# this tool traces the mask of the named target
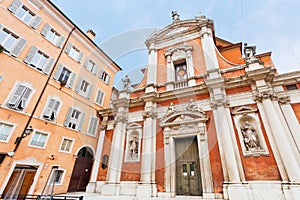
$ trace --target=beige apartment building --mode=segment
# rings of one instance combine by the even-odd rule
[[[28,194],[46,194],[51,180],[54,185],[54,193],[64,193],[68,191],[83,191],[90,180],[90,175],[95,158],[95,154],[100,129],[98,125],[100,119],[96,111],[108,107],[115,73],[121,70],[119,66],[110,59],[93,41],[95,33],[89,29],[85,34],[52,3],[46,0],[1,0],[0,5],[0,92],[0,188],[1,197],[14,198]]]

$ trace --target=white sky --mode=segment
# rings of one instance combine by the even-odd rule
[[[300,70],[300,0],[228,0],[167,0],[112,0],[108,1],[100,0],[51,0],[59,8],[80,28],[84,31],[91,28],[96,34],[95,42],[123,68],[123,72],[116,76],[115,84],[117,84],[121,78],[126,72],[136,73],[135,69],[147,64],[147,51],[144,43],[145,39],[155,28],[160,29],[172,23],[171,14],[173,10],[179,12],[181,20],[194,18],[200,12],[215,21],[216,36],[234,43],[242,42],[246,42],[250,45],[257,45],[257,54],[272,51],[272,59],[279,72],[283,73],[291,71]]]

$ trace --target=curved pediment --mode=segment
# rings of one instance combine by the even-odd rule
[[[203,123],[209,120],[208,116],[203,112],[195,111],[191,111],[185,110],[187,111],[176,111],[170,114],[164,116],[161,121],[160,126],[163,127],[170,126],[168,127],[175,126],[189,124],[197,124],[201,122]]]
[[[204,16],[199,16],[201,17],[195,17],[195,19],[189,20],[179,20],[173,23],[158,31],[153,33],[147,38],[146,43],[146,44],[149,49],[150,44],[155,43],[159,43],[165,41],[172,40],[176,37],[185,35],[189,35],[194,33],[199,32],[202,27],[210,25],[212,28],[213,26],[213,21],[209,19]]]

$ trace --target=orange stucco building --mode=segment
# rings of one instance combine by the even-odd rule
[[[0,55],[0,153],[0,192],[3,198],[11,199],[28,194],[48,194],[47,185],[54,184],[54,194],[63,193],[70,191],[83,191],[90,180],[91,171],[94,164],[100,127],[98,125],[100,119],[97,111],[103,108],[108,107],[113,86],[114,75],[121,69],[92,41],[96,34],[90,30],[84,33],[54,5],[48,0],[1,0],[0,5],[0,44],[2,48]],[[46,183],[49,176],[51,181]]]
[[[101,161],[98,169],[94,168],[93,174],[97,174],[97,181],[88,183],[87,192],[96,192],[103,196],[125,196],[129,199],[147,199],[153,197],[168,199],[193,196],[197,199],[298,199],[300,191],[300,159],[299,155],[300,139],[299,113],[300,103],[300,71],[278,74],[271,58],[271,52],[256,55],[256,47],[240,43],[235,44],[216,37],[213,21],[203,16],[196,16],[195,19],[180,20],[177,13],[173,11],[173,23],[149,36],[146,43],[149,52],[148,63],[143,79],[137,87],[131,89],[129,78],[124,78],[124,88],[120,91],[117,99],[113,101],[114,108],[98,111],[102,117],[99,147],[97,153]]]

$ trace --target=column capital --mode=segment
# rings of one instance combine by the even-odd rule
[[[220,106],[229,107],[230,105],[230,103],[226,96],[222,96],[222,98],[217,98],[211,97],[210,101],[210,105],[212,109],[215,109]]]
[[[278,103],[281,104],[289,104],[291,100],[290,97],[291,96],[285,95],[278,95]]]
[[[149,110],[151,111],[144,111],[143,113],[143,117],[144,119],[151,118],[156,118],[157,116],[157,112],[153,110]]]
[[[128,120],[128,116],[124,113],[119,113],[118,115],[117,113],[116,120],[117,123],[121,122],[122,123],[126,123]]]
[[[276,92],[275,93],[272,89],[268,89],[264,91],[254,91],[252,92],[254,101],[257,102],[262,102],[262,101],[267,99],[274,100],[278,100],[278,96]]]

